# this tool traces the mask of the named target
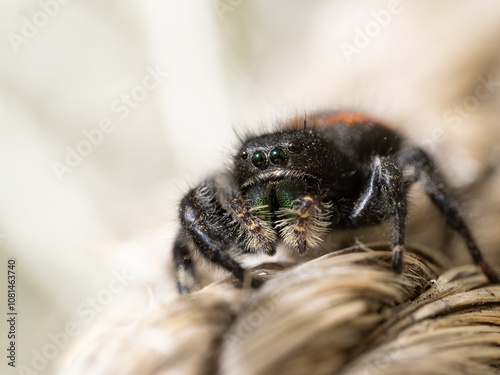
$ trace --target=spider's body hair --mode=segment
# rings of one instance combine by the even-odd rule
[[[278,213],[279,217],[285,217],[278,222],[277,227],[280,231],[280,235],[285,245],[298,252],[301,256],[308,250],[313,250],[319,247],[326,235],[330,231],[332,214],[331,210],[332,204],[328,203],[314,202],[312,197],[306,196],[297,209],[291,209],[283,208]]]

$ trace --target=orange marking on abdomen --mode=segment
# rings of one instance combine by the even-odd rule
[[[309,115],[305,117],[303,116],[298,116],[287,121],[286,126],[289,129],[298,129],[320,127],[333,126],[339,123],[342,123],[348,126],[355,125],[353,124],[371,123],[375,122],[374,119],[358,112],[337,112],[335,113],[327,114]],[[303,125],[305,120],[305,126]]]
[[[313,118],[315,126],[330,126],[334,125],[338,123],[343,123],[348,126],[355,124],[372,122],[374,120],[361,113],[355,112],[337,112],[325,116],[315,117]]]

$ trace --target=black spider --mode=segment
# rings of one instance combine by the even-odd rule
[[[418,181],[422,182],[425,192],[447,220],[447,224],[462,236],[475,263],[480,267],[491,283],[499,283],[500,278],[484,259],[469,228],[466,224],[456,201],[432,159],[421,149],[407,143],[399,134],[359,113],[336,112],[318,114],[286,121],[278,131],[246,139],[235,156],[232,168],[209,178],[186,194],[180,204],[180,221],[182,226],[174,246],[174,257],[180,293],[189,293],[191,280],[195,280],[190,251],[196,250],[210,261],[217,264],[243,280],[245,271],[233,256],[241,253],[262,252],[273,255],[279,240],[300,254],[318,246],[327,232],[333,229],[349,229],[377,224],[387,219],[392,219],[392,268],[397,274],[402,272],[405,240],[405,224],[407,213],[407,193],[411,185]],[[258,286],[261,282],[254,278],[251,285]]]

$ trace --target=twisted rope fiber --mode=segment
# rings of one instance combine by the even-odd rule
[[[158,306],[144,315],[135,324],[109,331],[86,347],[88,351],[79,351],[72,360],[66,363],[65,373],[122,374],[343,374],[500,374],[500,286],[487,285],[485,277],[472,264],[443,271],[447,262],[439,252],[425,248],[408,248],[403,275],[395,275],[390,268],[391,255],[386,244],[376,244],[369,247],[361,245],[335,252],[298,266],[283,264],[266,264],[253,268],[250,273],[269,279],[260,290],[240,287],[231,276],[190,295],[175,297],[173,301]]]

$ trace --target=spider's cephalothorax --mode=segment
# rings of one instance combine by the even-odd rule
[[[277,131],[259,136],[253,136],[243,141],[230,170],[211,177],[185,195],[180,204],[181,229],[174,246],[174,256],[180,293],[189,292],[189,280],[194,280],[194,272],[191,260],[191,250],[197,251],[207,259],[233,273],[238,279],[243,280],[244,270],[234,258],[237,254],[247,252],[264,252],[273,256],[279,240],[300,254],[318,246],[327,232],[333,229],[347,229],[377,224],[387,219],[392,219],[392,268],[397,273],[402,272],[407,210],[407,193],[411,184],[421,181],[425,191],[435,205],[447,219],[447,223],[463,237],[475,263],[479,265],[491,283],[499,283],[499,277],[485,261],[451,193],[433,161],[423,150],[409,144],[398,134],[384,126],[358,113],[335,112],[311,115],[286,121]],[[256,278],[252,283],[256,287],[259,283]]]

